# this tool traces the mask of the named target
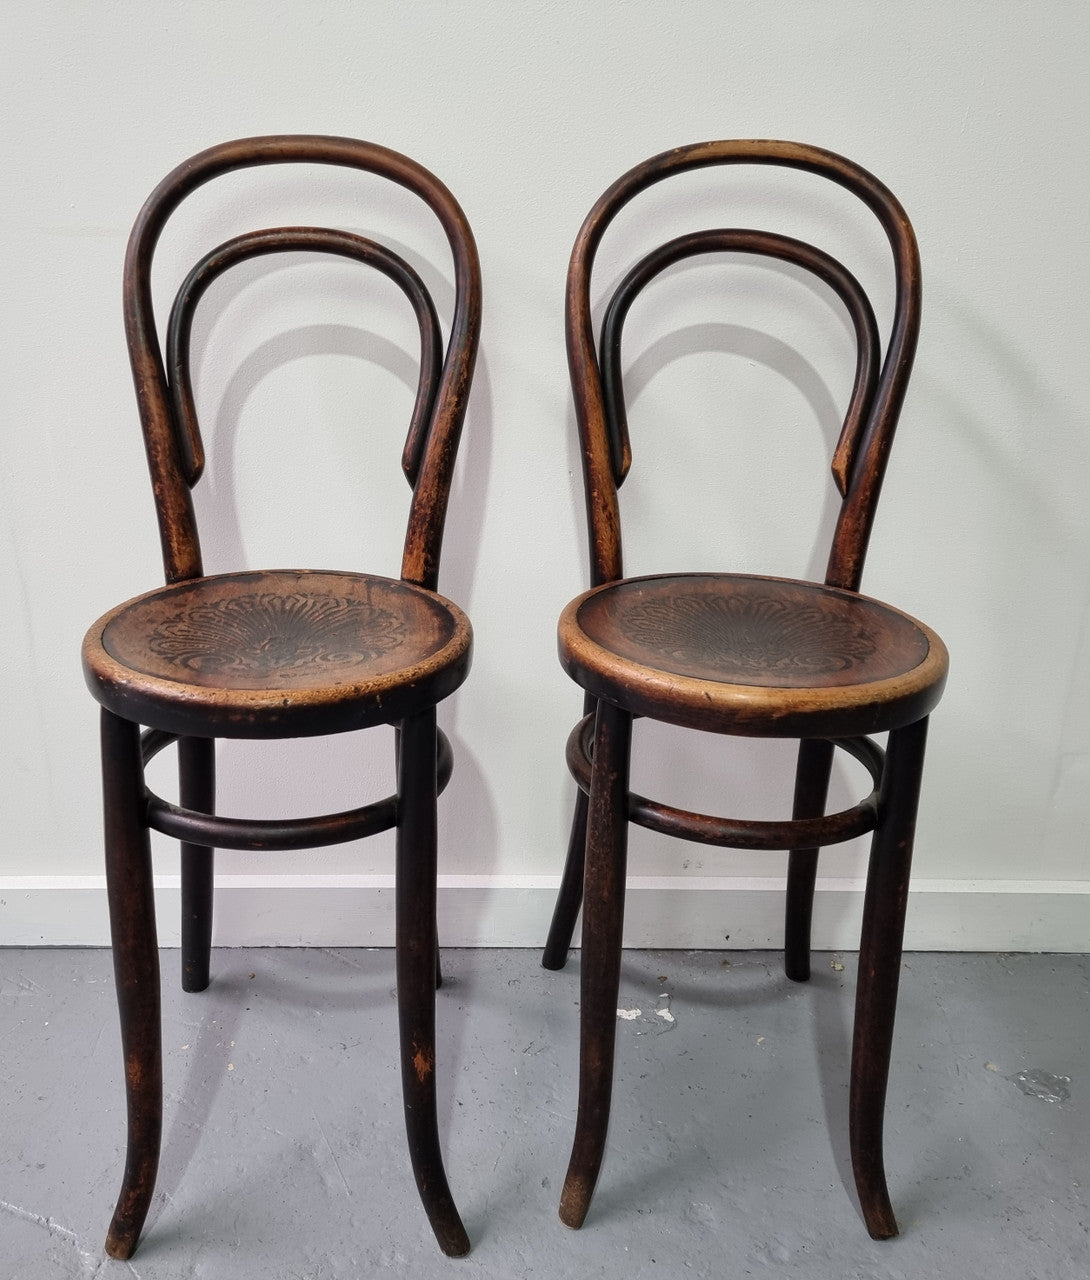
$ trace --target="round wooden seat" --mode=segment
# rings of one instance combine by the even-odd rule
[[[564,669],[588,692],[636,714],[704,730],[754,736],[839,737],[893,729],[925,717],[941,696],[949,662],[944,644],[934,632],[906,614],[870,598],[811,582],[759,576],[705,573],[629,578],[597,587],[570,602],[559,622],[559,652]]]
[[[132,721],[181,735],[262,738],[326,734],[391,722],[441,701],[462,683],[470,666],[472,633],[468,619],[455,605],[433,592],[399,580],[366,574],[281,570],[238,573],[187,580],[158,589],[124,603],[99,619],[89,630],[83,646],[84,673],[92,693],[109,710]]]

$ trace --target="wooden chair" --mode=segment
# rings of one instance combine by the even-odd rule
[[[564,876],[542,962],[549,969],[564,965],[582,898],[580,1085],[576,1134],[559,1210],[563,1222],[577,1228],[584,1220],[601,1165],[610,1105],[629,822],[719,847],[789,850],[785,968],[792,980],[808,979],[811,912],[819,847],[874,831],[863,918],[850,1088],[850,1141],[854,1173],[867,1229],[877,1239],[897,1234],[884,1176],[882,1129],[912,844],[928,715],[941,696],[949,660],[939,637],[907,615],[858,593],[868,536],[916,345],[920,306],[920,278],[916,240],[901,206],[887,189],[859,166],[824,150],[784,142],[722,141],[685,147],[657,156],[620,177],[595,204],[578,234],[569,267],[566,317],[569,364],[583,455],[593,587],[566,607],[559,624],[560,663],[586,693],[585,714],[568,741],[568,762],[580,789]],[[855,382],[831,468],[841,502],[824,583],[724,573],[623,576],[618,490],[631,464],[619,346],[626,313],[640,290],[672,262],[719,251],[763,255],[809,270],[841,299],[855,332],[858,354]],[[824,176],[860,198],[878,218],[892,247],[896,282],[895,314],[884,354],[871,306],[855,278],[825,252],[781,235],[749,230],[709,230],[673,239],[638,262],[615,290],[602,320],[598,355],[592,329],[591,272],[603,234],[619,210],[641,191],[669,177],[707,165],[780,165]],[[801,739],[791,821],[730,820],[681,810],[631,793],[628,784],[632,719],[640,716],[720,734]],[[874,792],[843,813],[825,814],[832,759],[837,746],[863,762],[874,780]],[[885,752],[865,734],[889,731]]]
[[[373,144],[336,137],[272,135],[214,146],[174,169],[146,201],[130,237],[124,272],[124,311],[128,343],[157,509],[167,585],[114,608],[89,630],[83,652],[85,676],[101,710],[107,883],[127,1085],[128,1145],[123,1184],[105,1245],[112,1257],[128,1258],[135,1248],[152,1196],[158,1163],[162,1114],[160,994],[149,828],[181,840],[183,988],[198,992],[209,984],[214,849],[291,850],[339,843],[396,827],[396,966],[403,1088],[410,1154],[420,1194],[441,1249],[454,1256],[470,1248],[444,1175],[436,1124],[434,991],[439,971],[436,929],[436,797],[451,776],[451,747],[436,725],[436,706],[465,680],[471,660],[471,627],[463,612],[436,592],[444,519],[479,336],[481,275],[474,240],[462,210],[442,183],[411,159]],[[277,570],[204,576],[191,492],[202,472],[203,453],[188,371],[189,335],[195,307],[208,285],[231,266],[256,256],[294,249],[341,255],[379,270],[403,290],[420,324],[420,380],[401,465],[412,489],[400,580],[360,573]],[[378,175],[408,189],[428,205],[444,228],[453,255],[456,297],[446,346],[429,292],[415,271],[391,249],[345,231],[309,227],[266,229],[229,240],[202,258],[178,290],[161,353],[150,285],[153,252],[166,220],[186,196],[211,179],[239,168],[291,162],[344,166]],[[214,815],[214,739],[276,739],[337,733],[385,724],[397,726],[397,794],[345,813],[294,820],[247,820]],[[170,803],[146,789],[143,765],[175,739],[179,749],[180,805]]]

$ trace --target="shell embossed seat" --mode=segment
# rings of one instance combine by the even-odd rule
[[[417,707],[436,704],[464,681],[471,658],[471,627],[463,611],[438,594],[400,580],[357,573],[279,570],[235,573],[184,581],[154,590],[114,608],[90,629],[84,647],[84,669],[99,701],[116,714],[171,733],[261,738],[335,733],[398,720]]]
[[[590,590],[569,603],[559,622],[559,651],[564,669],[587,691],[633,713],[697,729],[750,736],[837,737],[881,731],[913,722],[927,714],[941,695],[947,667],[946,646],[932,630],[899,610],[857,593],[805,581],[751,575],[697,573],[629,578]]]

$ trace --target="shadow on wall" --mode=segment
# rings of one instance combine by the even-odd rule
[[[193,343],[198,405],[219,395],[203,413],[211,422],[208,472],[195,492],[208,573],[270,566],[341,567],[398,576],[410,493],[399,463],[419,370],[417,351],[400,343],[415,340],[412,316],[399,293],[385,281],[397,307],[395,339],[371,331],[386,313],[364,308],[361,323],[295,324],[247,349],[260,325],[262,298],[297,283],[286,260],[251,263],[211,289],[197,318]],[[266,817],[331,812],[379,799],[395,790],[393,730],[368,730],[331,737],[263,743],[221,739],[217,749],[218,807],[225,814]],[[471,612],[492,449],[492,410],[487,368],[479,357],[451,497],[439,590]],[[496,824],[490,795],[467,745],[457,733],[458,692],[439,707],[439,722],[454,746],[455,773],[440,803],[440,872],[469,869],[487,875],[496,859]],[[222,850],[217,865],[226,873],[392,874],[393,832],[284,859]],[[319,283],[301,288],[327,301],[331,284],[341,311],[358,301],[358,267],[347,287],[349,266],[306,262]],[[441,316],[450,312],[454,289],[430,267],[387,236],[385,242],[411,261],[427,282]],[[218,327],[244,305],[259,319],[239,325],[242,335],[221,343]]]
[[[946,291],[932,301],[933,324],[926,328],[942,341],[944,360],[930,360],[922,347],[913,405],[933,499],[945,513],[941,528],[920,528],[920,558],[935,566],[936,593],[948,596],[948,615],[935,619],[954,656],[940,731],[936,733],[930,769],[933,807],[949,784],[948,848],[972,851],[992,875],[1026,875],[1044,852],[1051,878],[1085,879],[1085,834],[1090,821],[1090,525],[1086,518],[1085,481],[1090,469],[1090,444],[1084,427],[1052,378],[1028,357],[1029,343],[996,328],[974,302]],[[954,794],[942,766],[947,751],[961,762],[972,758],[979,781],[976,795]],[[995,849],[1018,850],[1017,864],[996,867]],[[932,370],[959,370],[958,379],[940,379]]]
[[[823,580],[840,500],[828,468],[840,433],[854,361],[852,328],[836,296],[808,273],[781,263],[744,264],[749,276],[741,303],[730,287],[737,257],[719,254],[722,292],[703,290],[716,310],[745,310],[762,284],[773,297],[772,308],[802,311],[805,325],[786,340],[763,328],[707,320],[662,333],[651,323],[642,330],[634,308],[624,377],[633,451],[632,471],[620,493],[627,573],[709,570],[767,573]],[[641,720],[635,727],[632,790],[669,804],[723,816],[765,818],[790,815],[796,741],[731,739]],[[670,875],[785,876],[787,854],[721,849],[672,840],[634,826],[630,830],[630,873],[663,874],[656,861],[668,849]],[[830,807],[848,808],[871,790],[865,771],[837,753],[830,790]],[[822,851],[822,875],[855,877],[864,873],[867,841],[858,840]],[[647,290],[648,300],[659,287],[671,308],[708,268],[689,261],[669,269]],[[568,409],[569,467],[582,468],[574,410]],[[577,492],[581,550],[588,554],[581,488]],[[586,585],[586,567],[582,567],[571,595]],[[773,310],[767,317],[770,330],[778,317]],[[802,352],[816,346],[814,361]],[[695,418],[692,403],[705,415]]]

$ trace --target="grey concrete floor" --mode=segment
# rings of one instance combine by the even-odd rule
[[[130,1265],[105,1259],[101,1246],[121,1172],[124,1132],[120,1054],[109,953],[95,950],[0,950],[0,1038],[4,1087],[0,1155],[0,1276],[5,1280],[84,1278],[319,1280],[384,1273],[416,1277],[794,1277],[882,1280],[988,1276],[989,1280],[1071,1280],[1088,1275],[1090,956],[909,955],[905,962],[887,1115],[886,1164],[903,1235],[885,1244],[868,1240],[847,1185],[846,1077],[856,957],[820,955],[808,987],[787,983],[774,953],[625,952],[614,1108],[606,1161],[587,1224],[571,1233],[555,1217],[574,1121],[579,956],[561,973],[546,973],[531,951],[446,951],[438,1003],[441,1118],[448,1174],[474,1246],[467,1260],[441,1257],[417,1201],[403,1138],[396,1051],[393,955],[387,950],[219,950],[209,991],[185,996],[178,987],[178,952],[163,952],[166,1096],[163,1156],[157,1193],[139,1250]]]

